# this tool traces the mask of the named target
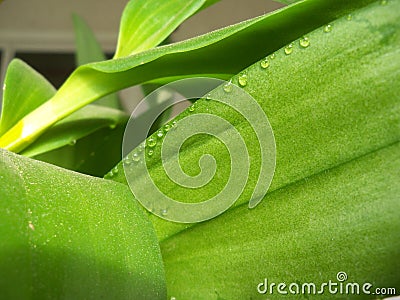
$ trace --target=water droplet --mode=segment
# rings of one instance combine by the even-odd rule
[[[106,176],[110,178],[114,177],[114,174],[112,170],[108,172]]]
[[[230,80],[229,82],[224,85],[223,89],[226,93],[230,93],[232,90],[232,84]]]
[[[150,149],[149,151],[148,149],[147,155],[150,157],[152,157],[154,153],[154,151]]]
[[[195,106],[193,103],[190,107],[189,105],[189,111],[192,112],[195,110]]]
[[[134,162],[138,162],[140,159],[140,155],[139,157],[138,153],[133,153],[132,155],[132,159]]]
[[[300,46],[304,48],[306,48],[310,45],[310,41],[308,37],[302,37],[299,42]]]
[[[6,84],[4,82],[2,89],[4,92],[6,88]]]
[[[273,60],[274,59],[276,58],[276,54],[274,53],[270,55],[269,58]]]
[[[209,101],[210,99],[211,101],[211,94],[207,94],[205,99]]]
[[[247,84],[247,75],[245,74],[241,74],[238,79],[239,85],[242,86],[246,86]]]
[[[326,25],[324,28],[324,32],[327,33],[331,32],[332,30],[332,25],[330,24]]]
[[[119,170],[118,166],[115,166],[112,171],[113,171],[113,174],[118,174]]]
[[[380,3],[382,5],[387,5],[388,4],[388,0],[381,0]]]
[[[346,17],[347,20],[350,21],[352,20],[353,16],[350,14],[349,13]]]
[[[265,69],[269,67],[270,66],[270,62],[268,58],[264,58],[260,63],[261,68]]]
[[[157,140],[155,138],[151,137],[147,140],[147,143],[146,143],[148,147],[152,148],[156,146],[157,142]]]
[[[76,140],[71,140],[69,143],[70,146],[74,146],[76,144]]]
[[[137,148],[137,152],[139,153],[143,152],[143,151],[145,148],[145,142],[142,142]]]
[[[163,128],[165,133],[166,132],[167,132],[173,127],[169,124],[165,124]]]
[[[109,129],[113,130],[114,129],[116,128],[117,124],[111,124],[110,126],[109,124]]]
[[[129,165],[133,162],[131,160],[128,156],[124,158],[123,161],[124,165],[128,166]]]
[[[177,121],[173,121],[172,123],[172,127],[175,128],[177,127]]]
[[[171,297],[170,300],[176,300],[176,297]]]
[[[29,220],[28,226],[33,232],[35,229],[35,228],[32,222],[30,221]]]
[[[158,130],[156,134],[157,137],[161,139],[162,137],[163,139],[164,134],[165,133],[161,130]]]
[[[166,216],[168,214],[168,210],[166,209],[162,209],[161,211],[161,215],[164,216]]]
[[[291,43],[285,47],[284,51],[286,55],[290,55],[293,51],[293,43]]]

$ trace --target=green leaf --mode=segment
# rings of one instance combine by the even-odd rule
[[[322,1],[316,0],[309,0],[285,8],[279,11],[247,21],[183,42],[161,47],[124,58],[80,66],[64,84],[53,98],[21,120],[0,138],[0,146],[17,152],[23,150],[50,126],[78,109],[100,98],[105,95],[132,85],[155,80],[171,80],[181,77],[197,75],[214,76],[225,78],[237,72],[302,35],[332,20],[357,8],[364,6],[374,0],[359,0],[355,1],[339,0]]]
[[[102,128],[113,127],[126,124],[128,119],[128,115],[119,110],[93,105],[89,105],[84,107],[56,124],[48,130],[26,149],[21,152],[22,155],[29,157],[35,156],[71,144],[75,144],[77,140],[89,135]]]
[[[93,62],[97,62],[106,60],[106,57],[102,50],[100,45],[95,36],[93,32],[83,19],[79,16],[73,13],[73,22],[75,35],[76,45],[76,58],[78,66]],[[120,101],[117,94],[113,93],[100,99],[95,102],[95,104],[117,109],[121,109]]]
[[[36,156],[33,158],[46,162],[71,170],[82,173],[98,177],[102,177],[122,159],[122,141],[125,128],[125,123],[114,127],[100,129],[91,134],[76,141],[76,144],[72,145],[68,145]]]
[[[248,82],[244,89],[254,97],[266,113],[273,129],[277,148],[276,169],[270,191],[274,191],[299,180],[333,167],[400,140],[400,100],[399,96],[400,68],[400,53],[397,48],[400,42],[400,2],[389,2],[385,7],[375,3],[354,13],[350,22],[346,16],[332,23],[330,32],[326,32],[325,28],[320,28],[307,35],[310,45],[306,47],[300,45],[300,40],[294,41],[291,54],[286,54],[284,49],[277,51],[274,59],[268,57],[270,65],[264,69],[259,61],[241,73],[247,74]],[[203,188],[192,191],[176,185],[169,181],[161,164],[160,147],[154,148],[154,154],[149,163],[149,171],[154,181],[171,197],[179,201],[202,202],[210,198],[225,185],[225,179],[229,176],[230,156],[220,145],[218,141],[209,136],[198,136],[187,142],[180,154],[180,163],[187,174],[196,175],[199,171],[198,161],[203,154],[212,154],[218,164],[218,175],[212,183]],[[257,178],[260,164],[260,158],[257,138],[248,123],[237,113],[211,101],[198,100],[195,112],[185,112],[177,117],[180,119],[198,113],[211,113],[221,117],[234,125],[246,142],[251,162],[249,180],[237,204],[249,202]],[[165,221],[157,217],[151,217],[159,237],[162,240],[190,226]],[[112,178],[121,182],[127,182],[122,172]],[[139,186],[145,184],[142,177],[138,177],[135,182]],[[233,84],[238,84],[238,76],[232,79]],[[172,158],[163,158],[166,164]]]
[[[109,181],[89,177],[16,155],[4,150],[0,149],[0,206],[2,213],[0,221],[0,258],[0,288],[3,299],[100,299],[165,299],[166,295],[163,267],[158,243],[150,222],[125,186]]]
[[[121,20],[118,42],[115,58],[125,57],[154,47],[161,43],[165,39],[185,20],[198,11],[208,1],[204,0],[173,0],[161,2],[157,0],[130,0],[126,6],[122,15]]]
[[[18,59],[13,59],[8,66],[4,84],[3,101],[0,125],[0,135],[4,133],[11,128],[21,119],[44,103],[55,94],[55,89],[45,78],[24,62]]]
[[[371,299],[371,295],[362,294],[361,287],[366,282],[373,284],[372,292],[378,287],[395,287],[397,292],[400,287],[400,220],[399,216],[400,206],[399,196],[400,192],[400,143],[387,148],[270,193],[257,208],[250,210],[244,205],[240,206],[213,220],[182,232],[162,242],[161,247],[166,270],[168,293],[178,299],[260,299],[286,297],[294,299],[303,295],[280,295],[275,286],[272,294],[261,295],[257,291],[257,285],[267,279],[268,284],[286,282],[286,292],[291,283],[304,283],[315,283],[319,292],[322,283],[330,281],[338,283],[336,276],[338,272],[347,272],[348,280],[342,284],[344,290],[347,283],[359,282],[361,298]],[[325,298],[333,298],[326,285],[324,292]],[[339,297],[356,297],[338,293]]]

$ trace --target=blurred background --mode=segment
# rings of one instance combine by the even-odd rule
[[[8,63],[15,57],[22,59],[42,74],[57,88],[63,83],[75,67],[75,43],[71,14],[75,13],[81,16],[90,26],[108,57],[112,57],[117,40],[120,16],[128,0],[101,1],[95,0],[72,0],[68,1],[56,0],[5,0],[0,5],[0,77],[2,86]],[[271,0],[223,0],[192,17],[177,29],[170,38],[174,42],[188,38],[250,18],[263,14],[283,6]],[[119,93],[126,110],[131,110],[142,97],[141,90],[137,88],[130,88]],[[2,99],[2,90],[0,90],[0,99]]]

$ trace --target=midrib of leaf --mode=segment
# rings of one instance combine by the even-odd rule
[[[344,1],[346,0],[326,1],[308,0],[280,10],[276,12],[234,25],[188,41],[174,44],[139,53],[130,57],[82,66],[76,70],[60,89],[53,98],[21,120],[0,138],[0,146],[13,151],[19,152],[29,145],[51,125],[85,105],[98,99],[103,96],[129,86],[145,82],[176,76],[187,76],[195,74],[233,74],[253,63],[267,54],[278,49],[288,42],[317,27],[357,8],[363,7],[373,0]],[[279,38],[263,39],[258,38],[262,34],[269,36],[279,36]],[[248,55],[238,55],[244,52]],[[180,67],[185,64],[185,68]]]

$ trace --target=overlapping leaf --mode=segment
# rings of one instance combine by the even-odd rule
[[[275,58],[268,57],[269,67],[263,68],[260,62],[241,72],[247,75],[247,85],[243,88],[257,100],[268,116],[275,136],[277,151],[276,173],[270,189],[272,191],[395,142],[400,139],[400,108],[399,89],[400,75],[399,70],[400,54],[397,47],[400,43],[399,3],[392,2],[385,6],[375,3],[353,14],[350,21],[348,16],[331,23],[329,29],[322,27],[307,35],[307,40],[302,39],[294,41],[289,50],[284,48],[275,53]],[[161,147],[157,146],[148,164],[153,180],[171,197],[179,201],[204,201],[210,198],[225,185],[226,179],[229,175],[230,155],[219,145],[219,141],[209,136],[199,136],[186,144],[180,155],[180,164],[188,174],[195,175],[199,173],[198,160],[204,153],[212,154],[221,168],[215,181],[203,188],[192,191],[170,182],[166,176],[159,158]],[[236,113],[208,100],[198,100],[196,104],[195,112],[186,112],[178,118],[186,117],[190,114],[211,112],[227,120],[238,129],[247,144],[252,163],[248,183],[237,204],[248,202],[252,194],[261,162],[258,154],[258,142],[250,126]],[[177,233],[190,225],[177,224],[152,216],[152,220],[161,240]],[[113,179],[122,182],[127,182],[121,171]],[[135,184],[141,185],[144,178],[135,178]],[[234,77],[232,82],[238,84],[238,77]]]
[[[77,66],[78,66],[93,62],[97,62],[106,60],[106,57],[102,50],[100,45],[95,36],[93,32],[90,28],[82,18],[75,14],[74,13],[73,18],[74,29],[76,44],[76,56]],[[95,103],[101,105],[112,108],[119,109],[121,108],[120,101],[117,94],[113,93],[102,98],[96,101]]]
[[[1,295],[2,299],[92,299],[107,298],[130,299],[165,299],[166,295],[164,272],[158,243],[151,224],[132,197],[128,189],[122,185],[68,171],[0,149],[0,204],[2,215],[0,221],[0,233],[2,238],[0,242],[0,281]]]
[[[232,210],[220,217],[183,232],[162,242],[162,253],[165,266],[169,294],[177,299],[273,299],[311,297],[330,299],[335,297],[370,299],[376,288],[389,288],[400,289],[399,273],[400,265],[400,208],[399,193],[400,143],[325,172],[321,173],[269,194],[259,206],[252,210],[243,205]],[[341,291],[337,277],[338,272],[345,272],[347,276]],[[370,283],[369,294],[363,292],[363,283]],[[285,283],[285,288],[281,289],[286,295],[277,291],[278,283]],[[346,284],[358,283],[359,289],[354,290]],[[322,283],[334,283],[330,289]],[[262,293],[256,290],[260,283]],[[309,288],[305,284],[315,284]]]
[[[276,50],[285,44],[317,27],[353,10],[372,2],[372,0],[345,1],[345,0],[326,1],[308,0],[273,13],[269,15],[263,16],[196,38],[184,42],[161,47],[124,58],[82,66],[75,71],[53,98],[21,120],[0,138],[0,146],[17,152],[24,149],[50,126],[83,106],[100,98],[105,95],[129,86],[158,79],[169,80],[173,78],[197,74],[208,75],[214,75],[225,78],[230,75],[236,73],[267,54]],[[50,117],[45,118],[49,111],[53,112]]]

